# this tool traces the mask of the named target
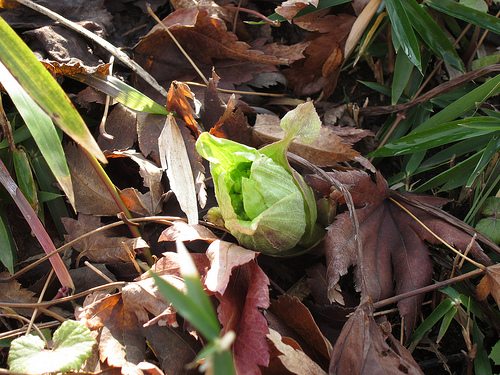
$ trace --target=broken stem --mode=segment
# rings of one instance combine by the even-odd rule
[[[421,221],[405,207],[393,198],[389,196],[389,199],[397,205],[409,215],[423,227],[427,231],[432,235],[439,241],[448,248],[459,256],[463,258],[480,269],[485,271],[486,267],[485,266],[477,262],[466,256],[454,248],[436,234]]]
[[[425,293],[430,292],[455,283],[469,279],[469,278],[483,274],[485,272],[486,268],[482,269],[477,269],[456,277],[446,280],[424,287],[407,292],[373,303],[374,309],[378,309],[386,306],[400,301],[404,299],[412,297],[416,295]]]

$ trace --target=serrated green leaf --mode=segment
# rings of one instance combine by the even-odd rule
[[[65,93],[54,78],[38,60],[30,49],[4,20],[0,17],[0,56],[0,60],[25,91],[60,128],[103,163],[107,162],[106,158],[100,149],[85,123]]]
[[[419,5],[415,0],[401,0],[402,3],[407,13],[411,14],[410,21],[412,25],[422,39],[433,52],[447,63],[456,69],[463,72],[464,70],[464,66],[453,45],[443,31],[425,10],[423,6]]]
[[[500,365],[500,341],[498,341],[492,348],[491,352],[490,353],[489,358],[493,360],[495,364],[496,365]]]
[[[166,115],[169,113],[165,108],[134,88],[124,82],[113,76],[98,74],[89,75],[79,74],[75,74],[70,77],[82,82],[99,90],[110,96],[129,108],[138,111],[156,114],[162,114]]]
[[[75,321],[65,321],[55,332],[53,338],[53,343],[51,348],[45,348],[43,340],[37,336],[24,336],[12,341],[9,353],[8,364],[11,371],[33,374],[37,374],[49,372],[65,372],[73,370],[79,370],[84,361],[91,356],[92,347],[95,343],[95,339],[91,335],[90,330],[80,323]]]
[[[397,52],[398,50],[397,45],[399,45],[412,63],[421,71],[422,69],[419,45],[408,16],[404,8],[399,0],[386,0],[385,2],[389,17],[391,21],[392,29],[393,41],[396,40],[395,47]]]

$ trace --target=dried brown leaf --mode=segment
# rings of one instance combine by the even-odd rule
[[[318,7],[318,0],[309,0],[311,1],[303,0],[288,0],[283,2],[280,6],[277,7],[275,11],[289,21],[293,19],[296,14],[302,9],[309,5],[313,5],[314,7]]]
[[[157,242],[166,241],[174,241],[178,240],[183,241],[193,241],[198,240],[213,241],[219,239],[214,233],[204,226],[199,224],[190,225],[183,221],[175,221],[173,224],[162,232]]]
[[[366,290],[361,291],[375,301],[424,287],[430,283],[433,271],[427,243],[440,244],[440,242],[419,223],[388,198],[394,198],[411,212],[432,231],[449,244],[465,250],[471,241],[473,229],[469,227],[470,231],[465,230],[466,225],[462,223],[456,225],[444,219],[444,213],[432,206],[445,204],[447,200],[441,198],[420,196],[409,194],[403,196],[389,189],[387,183],[378,172],[373,181],[367,173],[359,171],[336,172],[332,175],[343,184],[356,186],[350,190],[354,202],[359,223],[359,232],[362,248],[364,275]],[[329,226],[325,241],[328,287],[331,292],[341,276],[346,274],[349,267],[357,264],[356,247],[354,236],[354,229],[349,214],[345,212],[337,216],[335,222]],[[402,300],[398,304],[400,314],[405,317],[405,330],[408,338],[415,326],[423,298],[423,294]],[[471,255],[488,265],[489,259],[476,241],[471,248]],[[357,288],[361,289],[361,276],[358,266],[356,272]],[[332,195],[342,203],[346,202],[338,191]],[[412,201],[421,206],[418,208],[407,203]]]
[[[114,137],[112,140],[104,138],[101,136],[98,137],[98,144],[103,151],[123,150],[132,148],[137,138],[137,112],[133,111],[119,102],[111,111],[107,119],[105,129],[106,127],[106,132]]]
[[[311,143],[305,143],[295,139],[288,150],[302,157],[312,163],[319,166],[332,166],[345,161],[353,160],[360,155],[357,151],[344,142],[342,138],[336,134],[332,127],[322,127],[318,139]],[[280,119],[274,115],[258,115],[256,122],[253,128],[253,141],[255,145],[260,145],[275,142],[283,138],[283,130],[280,125]]]
[[[477,288],[477,296],[478,300],[484,300],[490,293],[495,300],[498,306],[500,306],[500,265],[494,265],[486,268],[486,275],[482,279]]]
[[[296,348],[285,342],[287,340],[280,335],[277,331],[270,329],[270,332],[267,336],[274,346],[281,354],[277,357],[288,371],[294,374],[301,375],[326,375],[326,372],[316,363],[301,350]]]
[[[423,373],[407,350],[393,337],[390,331],[390,325],[386,323],[382,325],[377,324],[373,316],[373,304],[364,302],[360,305],[345,325],[335,345],[330,364],[329,374],[336,375],[371,375],[386,374],[397,375],[410,374],[414,375]]]

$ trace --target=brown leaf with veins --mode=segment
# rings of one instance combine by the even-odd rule
[[[377,324],[373,316],[373,305],[369,302],[362,302],[345,325],[335,345],[330,363],[329,374],[336,375],[404,375],[423,375],[423,373],[407,350],[392,336],[389,323]]]
[[[196,138],[199,134],[198,125],[193,116],[195,112],[192,104],[194,100],[194,95],[185,83],[173,81],[168,92],[166,108],[167,111],[174,111],[179,117],[183,119]]]
[[[99,300],[83,308],[78,314],[77,320],[82,322],[91,330],[98,343],[100,361],[107,362],[110,366],[122,368],[122,374],[143,374],[136,366],[145,359],[145,351],[146,347],[145,342],[138,327],[138,321],[136,315],[125,307],[121,298],[121,294],[116,294]]]
[[[251,80],[254,74],[266,71],[275,71],[277,65],[287,64],[291,61],[267,54],[258,49],[254,49],[248,44],[238,40],[236,35],[228,30],[224,21],[202,9],[178,9],[166,17],[162,22],[168,28],[201,70],[205,77],[210,77],[214,66],[221,79],[221,88],[231,88],[236,84]],[[170,85],[171,80],[188,81],[199,80],[198,74],[176,46],[163,28],[156,26],[135,46],[135,60],[156,78],[158,82],[164,86]],[[296,48],[290,46],[288,49],[296,55]],[[286,50],[288,46],[281,46],[280,55]]]
[[[269,294],[268,290],[269,280],[266,275],[256,263],[252,261],[234,270],[227,288],[223,295],[215,294],[221,303],[217,309],[219,320],[223,326],[221,336],[232,329],[236,334],[236,338],[233,344],[233,352],[237,374],[260,375],[260,370],[258,366],[267,366],[269,362],[269,350],[266,340],[266,336],[269,332],[267,321],[259,309],[265,309],[269,307]]]
[[[435,207],[446,203],[447,199],[409,194],[403,195],[389,189],[387,183],[380,173],[376,173],[374,182],[366,172],[352,170],[348,172],[335,172],[331,175],[344,185],[355,185],[350,191],[354,202],[359,223],[359,233],[362,246],[364,277],[366,288],[362,293],[376,301],[427,286],[431,281],[433,270],[427,243],[440,244],[438,240],[389,198],[395,199],[413,214],[432,231],[449,244],[463,250],[469,245],[475,230]],[[325,248],[327,259],[327,275],[329,291],[332,291],[342,275],[346,274],[350,266],[357,264],[356,245],[353,225],[348,212],[344,212],[327,228],[328,232],[325,238]],[[409,337],[417,321],[424,296],[420,295],[399,301],[398,308],[400,313],[405,319],[405,333]],[[491,263],[478,243],[474,242],[469,254],[486,265]],[[358,291],[361,289],[361,276],[358,266],[355,273]],[[336,191],[331,195],[341,203],[345,203],[342,194]],[[479,240],[491,247],[491,241],[487,242],[484,236],[478,235]]]

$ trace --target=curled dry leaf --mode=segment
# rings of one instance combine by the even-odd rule
[[[267,336],[274,346],[281,354],[277,357],[288,371],[294,374],[301,375],[326,375],[326,372],[315,362],[310,358],[301,350],[294,347],[289,344],[284,342],[285,341],[277,331],[270,329],[270,332]]]
[[[391,335],[389,323],[377,324],[373,316],[373,307],[371,303],[362,302],[343,328],[334,348],[330,364],[329,374],[336,375],[366,375],[393,374],[422,375],[423,373],[407,350]]]
[[[198,240],[213,241],[219,239],[214,233],[204,226],[199,224],[190,225],[183,221],[175,221],[173,224],[162,232],[157,242],[166,241],[193,241]]]
[[[276,8],[276,12],[288,20],[292,20],[299,11],[309,5],[313,5],[314,7],[318,7],[319,0],[286,0],[281,5]]]

